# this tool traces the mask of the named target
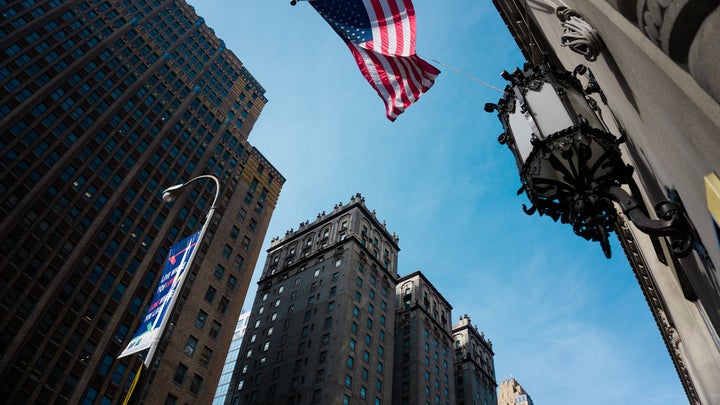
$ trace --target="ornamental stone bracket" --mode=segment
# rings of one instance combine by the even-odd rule
[[[561,37],[561,45],[569,48],[575,52],[584,56],[587,61],[595,61],[601,52],[602,46],[602,41],[597,31],[591,25],[586,22],[578,12],[565,6],[557,7],[555,12],[563,27],[563,34]]]

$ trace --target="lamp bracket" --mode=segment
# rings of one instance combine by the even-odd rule
[[[632,223],[641,231],[652,236],[665,236],[669,238],[672,251],[679,257],[686,257],[692,251],[693,245],[691,238],[692,232],[690,225],[681,207],[669,200],[659,201],[654,208],[659,219],[652,219],[643,211],[643,207],[634,196],[618,185],[612,185],[605,188],[603,193],[619,204]]]

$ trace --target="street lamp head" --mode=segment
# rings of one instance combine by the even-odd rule
[[[172,186],[163,191],[162,196],[163,200],[167,203],[173,202],[177,197],[178,193],[179,192],[181,188],[185,186],[185,183],[181,184],[180,184]]]

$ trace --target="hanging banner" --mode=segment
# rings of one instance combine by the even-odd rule
[[[165,317],[169,316],[172,309],[173,298],[185,277],[201,232],[197,232],[172,246],[167,259],[153,299],[144,318],[137,331],[126,348],[118,357],[119,358],[148,349],[157,345],[162,334]]]

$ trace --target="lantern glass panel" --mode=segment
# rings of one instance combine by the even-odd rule
[[[597,129],[605,130],[596,114],[591,108],[584,95],[578,89],[573,86],[565,87],[567,97],[570,104],[575,111],[576,115],[581,116],[587,120],[590,126]]]
[[[528,90],[525,95],[526,101],[540,132],[538,135],[541,140],[545,139],[550,135],[574,125],[573,120],[553,86],[546,82],[537,90]]]
[[[531,143],[533,132],[527,117],[520,110],[518,101],[514,100],[515,105],[512,113],[508,113],[508,121],[516,147],[516,153],[518,153],[522,162],[526,161],[533,147]]]

